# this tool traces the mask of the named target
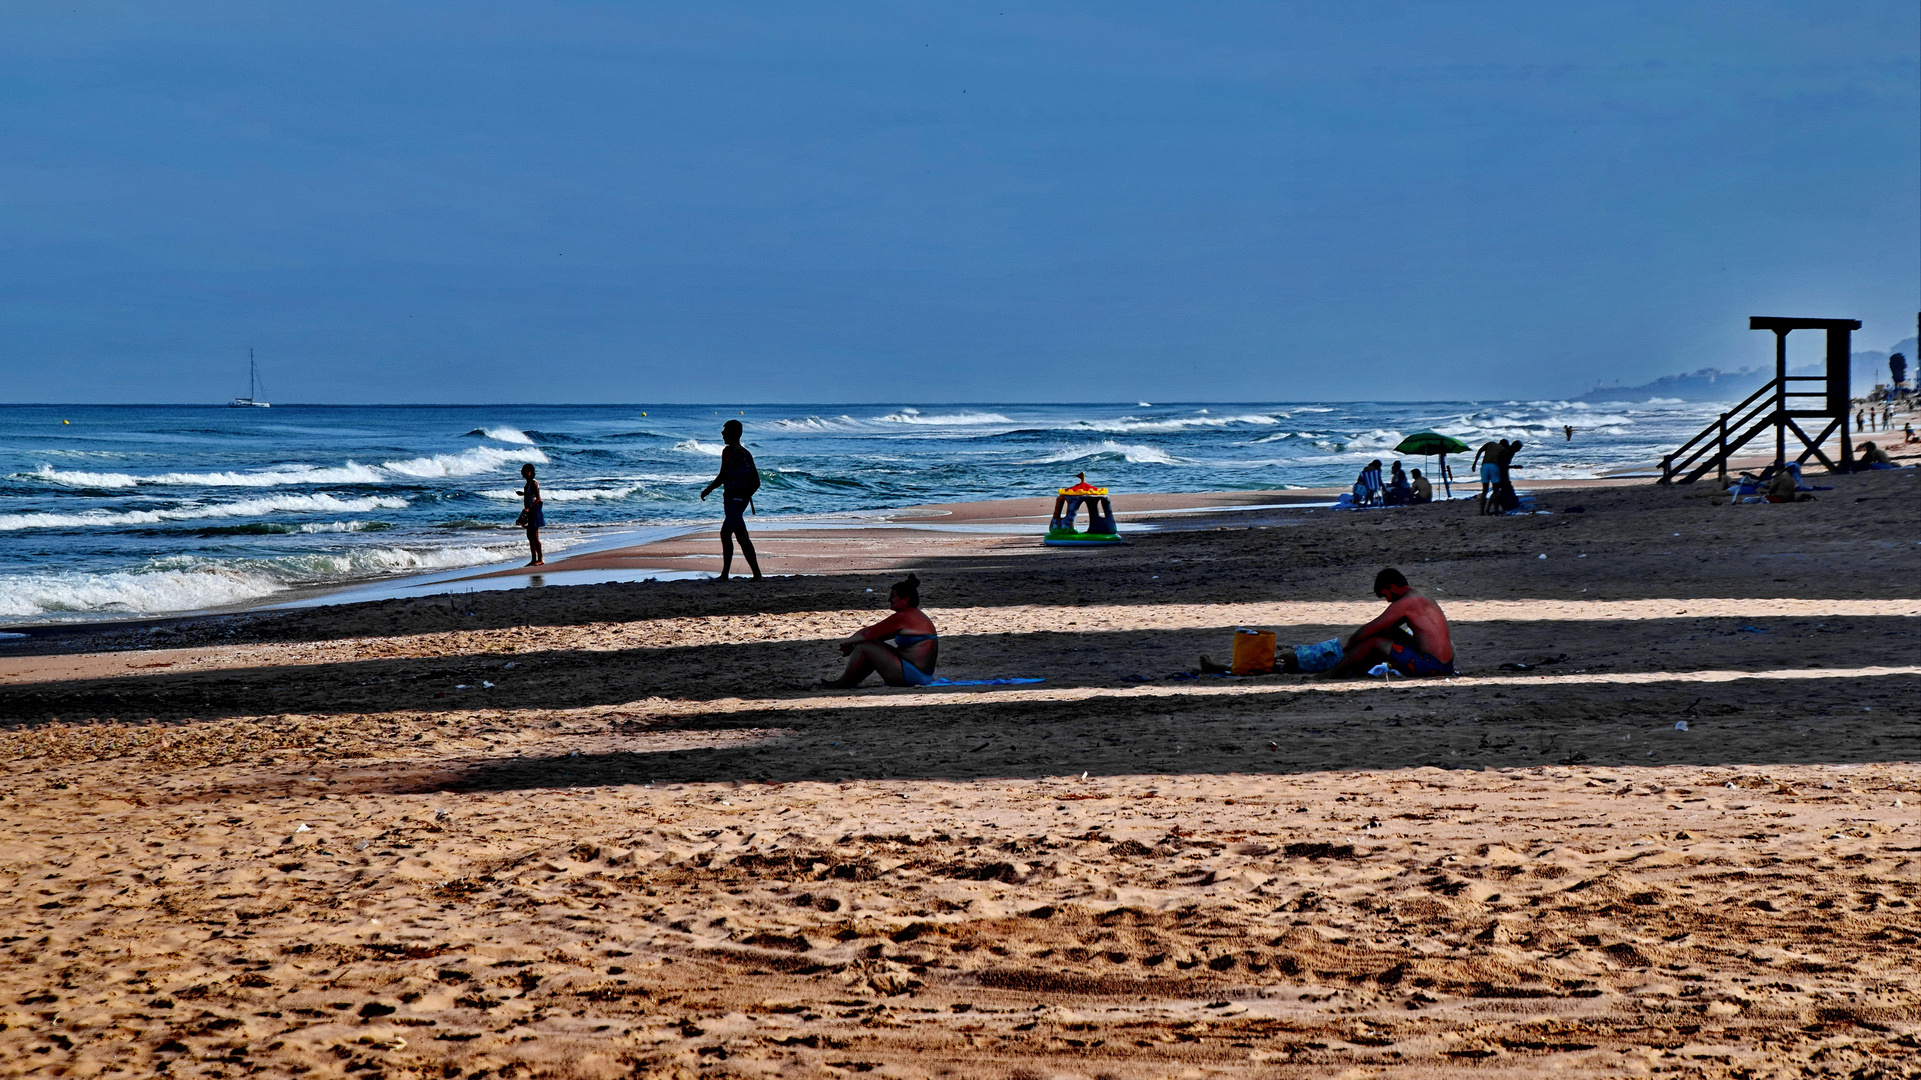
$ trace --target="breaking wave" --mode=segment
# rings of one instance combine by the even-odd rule
[[[564,502],[623,499],[647,491],[644,484],[632,484],[618,488],[578,489],[542,488],[540,492],[543,502]],[[483,497],[507,501],[520,501],[521,495],[514,489],[492,489],[479,492]]]
[[[368,547],[339,552],[217,562],[193,557],[164,558],[139,569],[100,573],[52,572],[0,576],[0,616],[44,616],[64,613],[145,614],[204,610],[257,600],[294,587],[346,579],[457,568],[513,559],[523,550],[519,544],[469,545],[432,548]]]
[[[1156,447],[1137,444],[1125,444],[1107,440],[1095,445],[1064,449],[1054,454],[1035,460],[1029,464],[1054,464],[1101,459],[1118,459],[1137,464],[1180,464],[1185,459],[1179,459]]]
[[[850,416],[844,414],[838,417],[826,418],[818,416],[811,416],[795,419],[783,419],[773,422],[774,427],[789,431],[804,432],[827,431],[852,431],[861,429],[864,425]]]
[[[339,468],[300,465],[246,472],[231,471],[198,473],[181,472],[147,475],[60,470],[43,465],[37,470],[19,475],[26,478],[76,487],[99,488],[123,488],[146,485],[238,486],[263,487],[308,484],[338,484],[381,483],[390,479],[376,469],[349,461]]]
[[[524,445],[534,445],[534,440],[521,430],[510,426],[501,425],[474,429],[468,432],[468,436],[481,436],[499,441]]]
[[[1265,414],[1247,414],[1232,416],[1194,416],[1174,418],[1139,418],[1130,416],[1108,421],[1080,421],[1073,427],[1093,431],[1123,433],[1140,432],[1162,432],[1169,433],[1198,428],[1221,428],[1239,425],[1258,426],[1272,426],[1280,423],[1282,418]]]
[[[383,462],[381,468],[407,476],[424,479],[467,476],[496,471],[505,465],[524,463],[544,464],[551,460],[537,448],[509,449],[481,445],[457,454],[445,454],[398,461]]]
[[[377,509],[404,509],[408,500],[392,497],[340,498],[329,495],[312,495],[281,495],[221,504],[182,506],[162,509],[121,511],[91,510],[74,513],[29,513],[0,515],[0,531],[40,528],[81,528],[257,516],[275,513],[303,513],[326,514],[362,513]]]
[[[998,413],[978,412],[965,412],[948,414],[924,415],[914,408],[904,408],[894,413],[874,418],[874,422],[936,426],[972,426],[1013,424],[1010,419]]]

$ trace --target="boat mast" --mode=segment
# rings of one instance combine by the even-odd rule
[[[254,401],[257,397],[256,380],[256,370],[253,346],[249,348],[250,369],[250,380],[249,401]]]

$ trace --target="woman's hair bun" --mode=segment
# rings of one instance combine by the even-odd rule
[[[894,584],[890,591],[907,599],[912,605],[919,606],[919,588],[920,580],[916,574],[910,573],[907,578]]]

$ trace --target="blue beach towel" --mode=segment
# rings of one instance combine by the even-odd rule
[[[922,685],[934,687],[983,686],[992,686],[1039,683],[1044,682],[1044,678],[1001,678],[954,680],[939,678]]]

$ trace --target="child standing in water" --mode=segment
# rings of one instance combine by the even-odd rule
[[[544,524],[543,503],[535,476],[536,470],[532,463],[523,464],[521,474],[525,482],[525,487],[514,492],[523,498],[523,508],[517,523],[525,528],[531,556],[529,565],[544,565],[544,556],[538,531]]]
[[[733,557],[734,537],[738,536],[742,553],[752,572],[752,579],[757,581],[763,578],[743,516],[761,482],[752,455],[740,443],[744,426],[737,420],[729,420],[723,426],[722,433],[724,444],[718,476],[700,492],[702,501],[717,487],[723,487],[724,518],[721,533],[723,564],[718,580],[728,581]]]

